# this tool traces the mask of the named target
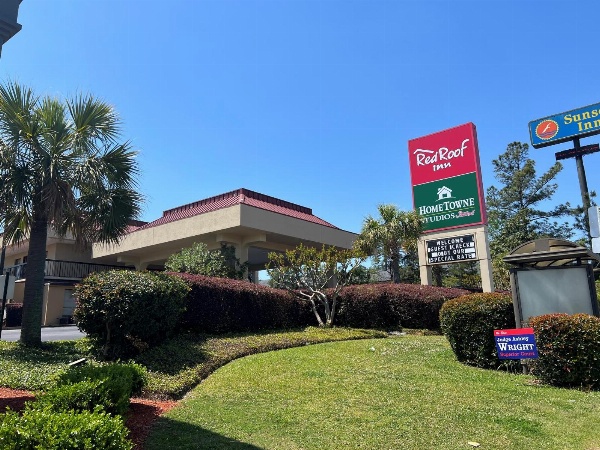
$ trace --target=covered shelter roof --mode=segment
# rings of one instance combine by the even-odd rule
[[[549,238],[542,238],[525,243],[516,248],[503,258],[503,261],[509,264],[522,267],[538,267],[561,266],[573,264],[579,264],[590,261],[599,262],[600,258],[585,247],[580,246],[575,243],[561,239]]]
[[[141,268],[162,266],[170,255],[197,242],[203,242],[211,249],[219,248],[222,242],[234,245],[242,261],[248,260],[251,270],[261,270],[267,261],[267,252],[288,250],[301,244],[319,247],[326,245],[341,248],[351,248],[357,234],[342,230],[330,223],[314,215],[309,208],[242,188],[164,211],[162,216],[154,221],[132,223],[128,232],[117,245],[94,244],[92,254],[93,259],[104,263],[125,262]]]

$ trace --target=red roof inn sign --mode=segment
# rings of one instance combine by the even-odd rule
[[[426,136],[410,140],[408,144],[413,195],[415,209],[423,219],[425,232],[482,224],[486,223],[485,210],[475,126],[472,122]]]
[[[425,235],[419,239],[418,249],[421,284],[432,285],[432,265],[437,264],[445,264],[470,260],[479,262],[483,292],[493,292],[493,284],[486,223],[486,218],[477,140],[475,125],[471,122],[462,125],[425,136],[409,140],[408,145],[414,208],[422,219]]]

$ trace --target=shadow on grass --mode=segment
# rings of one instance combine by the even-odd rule
[[[159,346],[148,350],[135,358],[136,362],[143,365],[150,371],[162,373],[168,375],[175,375],[187,368],[192,367],[205,362],[210,358],[203,346],[208,337],[203,335],[182,335],[175,337]]]
[[[162,450],[168,448],[175,448],[179,450],[193,450],[197,449],[210,450],[262,450],[261,448],[247,443],[241,442],[194,425],[187,423],[170,419],[163,416],[157,420],[150,435],[146,440],[144,446],[144,450]]]

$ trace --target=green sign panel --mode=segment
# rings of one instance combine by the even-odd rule
[[[478,192],[478,185],[476,172],[413,186],[415,208],[423,220],[424,231],[428,231],[449,228],[478,224],[482,223],[481,208]]]

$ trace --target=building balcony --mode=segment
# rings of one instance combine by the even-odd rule
[[[52,280],[60,279],[67,280],[80,280],[94,272],[101,272],[111,270],[134,270],[134,267],[118,266],[101,264],[66,261],[46,259],[45,264],[45,280]],[[18,279],[26,279],[26,275],[27,263],[5,267],[5,271],[7,271]]]

